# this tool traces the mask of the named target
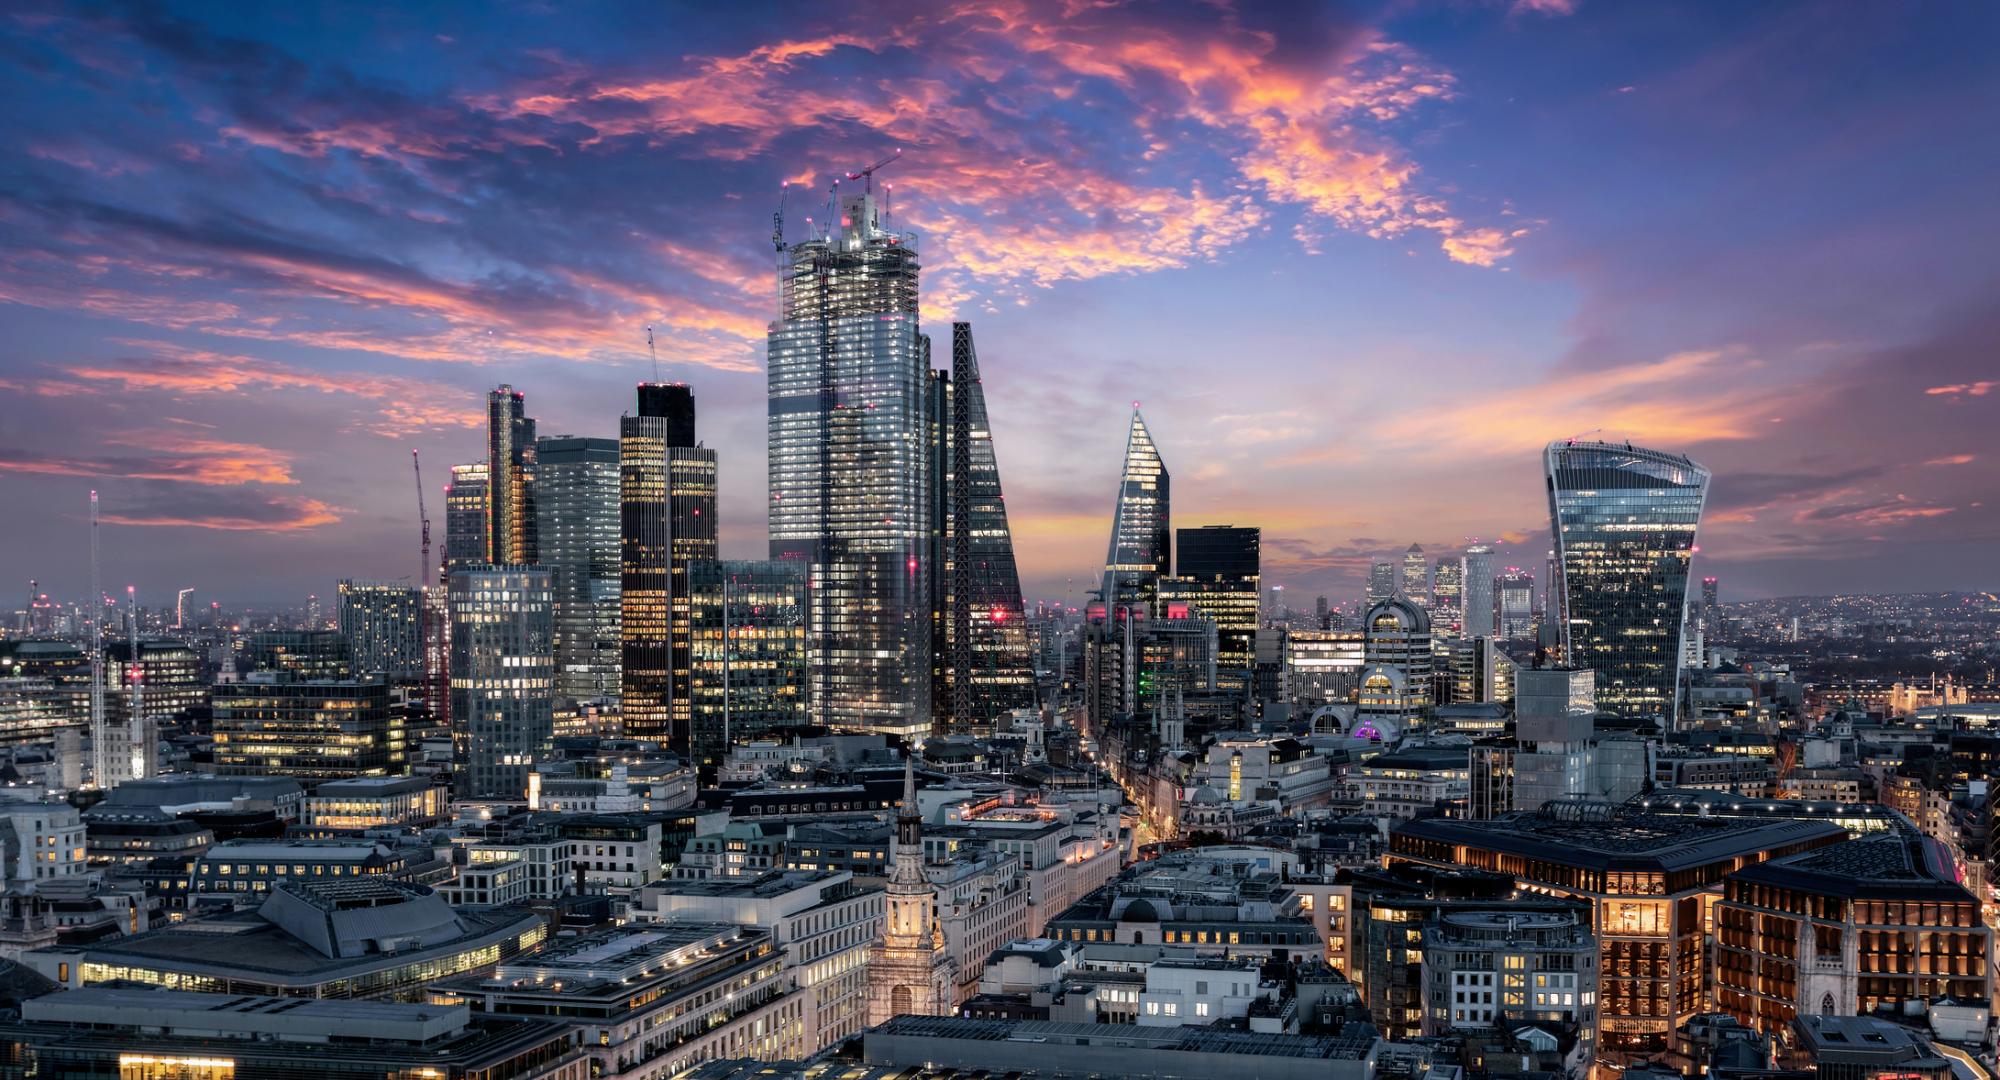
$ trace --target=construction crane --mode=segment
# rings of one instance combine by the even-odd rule
[[[893,163],[900,158],[902,148],[897,148],[891,154],[876,162],[856,172],[846,173],[846,179],[851,180],[859,179],[864,181],[864,193],[872,194],[872,178],[875,172]]]
[[[421,558],[419,584],[426,589],[430,586],[431,524],[425,505],[419,451],[412,449],[412,459],[419,507]]]
[[[781,185],[780,199],[772,216],[772,232],[771,236],[775,252],[782,253],[784,249],[783,236],[784,210],[789,188],[789,180]]]

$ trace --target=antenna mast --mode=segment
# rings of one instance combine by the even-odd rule
[[[90,703],[90,722],[92,741],[93,782],[100,788],[108,788],[110,758],[106,725],[104,687],[106,667],[103,650],[102,623],[105,607],[101,588],[99,550],[99,500],[97,491],[92,490],[89,497],[90,513],[90,573],[91,577],[90,658],[92,677]]]

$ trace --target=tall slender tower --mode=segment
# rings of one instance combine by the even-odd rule
[[[615,439],[571,436],[541,437],[537,440],[538,538],[542,564],[551,571],[554,602],[555,697],[573,703],[616,698],[619,694],[621,494],[619,441]]]
[[[1462,637],[1469,639],[1493,637],[1496,629],[1494,583],[1493,548],[1482,543],[1474,543],[1466,549],[1461,559],[1462,611],[1461,615]]]
[[[690,672],[691,614],[688,566],[695,562],[713,561],[717,555],[716,500],[716,452],[696,445],[694,395],[686,384],[646,383],[638,387],[638,413],[621,419],[620,458],[620,574],[621,578],[622,712],[628,734],[665,739],[682,755],[692,757]]]
[[[884,933],[869,963],[869,1025],[877,1025],[897,1015],[947,1015],[955,1008],[956,965],[945,949],[942,929],[935,916],[933,888],[924,876],[921,819],[917,803],[912,758],[906,757],[905,792],[898,813],[893,846],[893,868],[886,888]]]
[[[1572,667],[1595,670],[1598,707],[1625,715],[1659,716],[1668,732],[1676,725],[1689,570],[1711,473],[1685,456],[1617,444],[1564,440],[1550,443],[1545,452],[1545,469],[1557,558],[1563,656]]]
[[[460,567],[486,564],[489,558],[488,523],[489,469],[484,462],[455,465],[450,468],[451,478],[445,489],[446,510],[444,546],[440,569],[440,580]]]
[[[953,323],[951,370],[938,424],[940,451],[933,473],[939,493],[937,521],[942,544],[931,562],[935,570],[941,678],[934,703],[944,727],[956,730],[985,730],[1009,710],[1034,706],[1035,684],[1017,568],[970,324]]]
[[[554,727],[552,710],[553,660],[550,574],[545,569],[519,566],[476,566],[457,570],[449,578],[451,717],[458,766],[457,791],[464,798],[524,798],[533,764],[552,755]]]
[[[808,647],[815,721],[835,727],[916,736],[928,734],[932,725],[931,572],[926,563],[932,538],[927,403],[930,378],[927,343],[919,331],[917,236],[885,227],[870,191],[841,195],[837,224],[779,252],[780,318],[770,326],[768,344],[768,503],[771,558],[809,564]]]
[[[487,562],[498,565],[531,565],[539,562],[536,501],[536,444],[535,421],[525,415],[524,395],[504,383],[487,394],[488,432]]]

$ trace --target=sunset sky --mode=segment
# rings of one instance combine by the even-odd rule
[[[418,568],[411,448],[421,451],[440,536],[446,467],[480,457],[481,391],[503,381],[522,389],[543,434],[612,435],[647,367],[645,326],[657,328],[662,376],[694,385],[704,441],[720,450],[724,554],[764,554],[764,329],[775,308],[770,220],[784,180],[796,236],[836,175],[902,147],[889,170],[895,220],[921,232],[929,331],[972,320],[1029,603],[1100,571],[1129,409],[1139,399],[1173,477],[1175,524],[1262,525],[1267,579],[1297,597],[1359,595],[1367,563],[1417,541],[1438,553],[1477,535],[1539,573],[1547,526],[1539,447],[1586,431],[1689,454],[1716,473],[1695,572],[1723,577],[1725,597],[1994,587],[2000,555],[2000,224],[1993,183],[2000,170],[2000,6],[1414,0],[1367,6],[1092,2],[605,4],[40,6],[31,0],[0,12],[0,506],[6,572],[72,599],[87,589],[86,491],[104,494],[104,577],[161,606],[179,586],[225,602],[295,602],[344,576],[396,578]]]

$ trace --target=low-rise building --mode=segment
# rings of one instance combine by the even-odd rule
[[[32,890],[39,882],[81,874],[87,868],[85,829],[78,811],[66,803],[56,802],[0,803],[0,878],[8,890]]]
[[[1569,1031],[1588,1044],[1594,1038],[1597,1008],[1598,959],[1596,938],[1574,914],[1547,912],[1487,910],[1444,912],[1424,930],[1423,973],[1426,1008],[1422,1031],[1427,1035],[1486,1028],[1512,1021],[1550,1025],[1559,1031]]]
[[[697,1063],[719,1058],[752,1057],[767,1061],[800,1060],[809,1055],[807,995],[796,986],[771,930],[734,924],[658,923],[596,931],[554,943],[496,966],[490,974],[442,982],[436,992],[469,1003],[478,1014],[542,1018],[576,1027],[592,1063],[589,1075],[600,1080],[661,1080]]]
[[[10,1062],[27,1063],[47,1076],[122,1076],[134,1080],[407,1080],[418,1077],[439,1080],[587,1080],[591,1071],[570,1023],[474,1015],[464,1005],[410,1004],[144,989],[90,987],[23,1001],[19,1019],[0,1024],[0,1043]]]
[[[305,824],[315,828],[342,831],[357,831],[388,826],[427,828],[443,821],[449,802],[448,791],[426,777],[391,777],[369,777],[330,781],[319,785],[306,800]]]
[[[1207,1026],[1160,1028],[1120,1024],[1080,1024],[1051,1021],[972,1020],[949,1017],[908,1015],[897,1017],[869,1031],[863,1038],[862,1059],[868,1066],[978,1071],[984,1074],[1035,1073],[1046,1075],[1157,1076],[1241,1076],[1269,1080],[1372,1080],[1381,1041],[1365,1024],[1333,1036],[1272,1034]]]
[[[363,838],[334,840],[234,840],[215,844],[193,861],[189,892],[195,900],[223,900],[241,904],[258,902],[279,882],[339,881],[381,876],[393,878],[409,876],[413,868],[409,854]]]
[[[1466,799],[1469,791],[1468,750],[1465,746],[1420,746],[1378,754],[1350,768],[1344,780],[1351,794],[1362,801],[1363,814],[1405,821],[1422,813],[1433,813]]]

